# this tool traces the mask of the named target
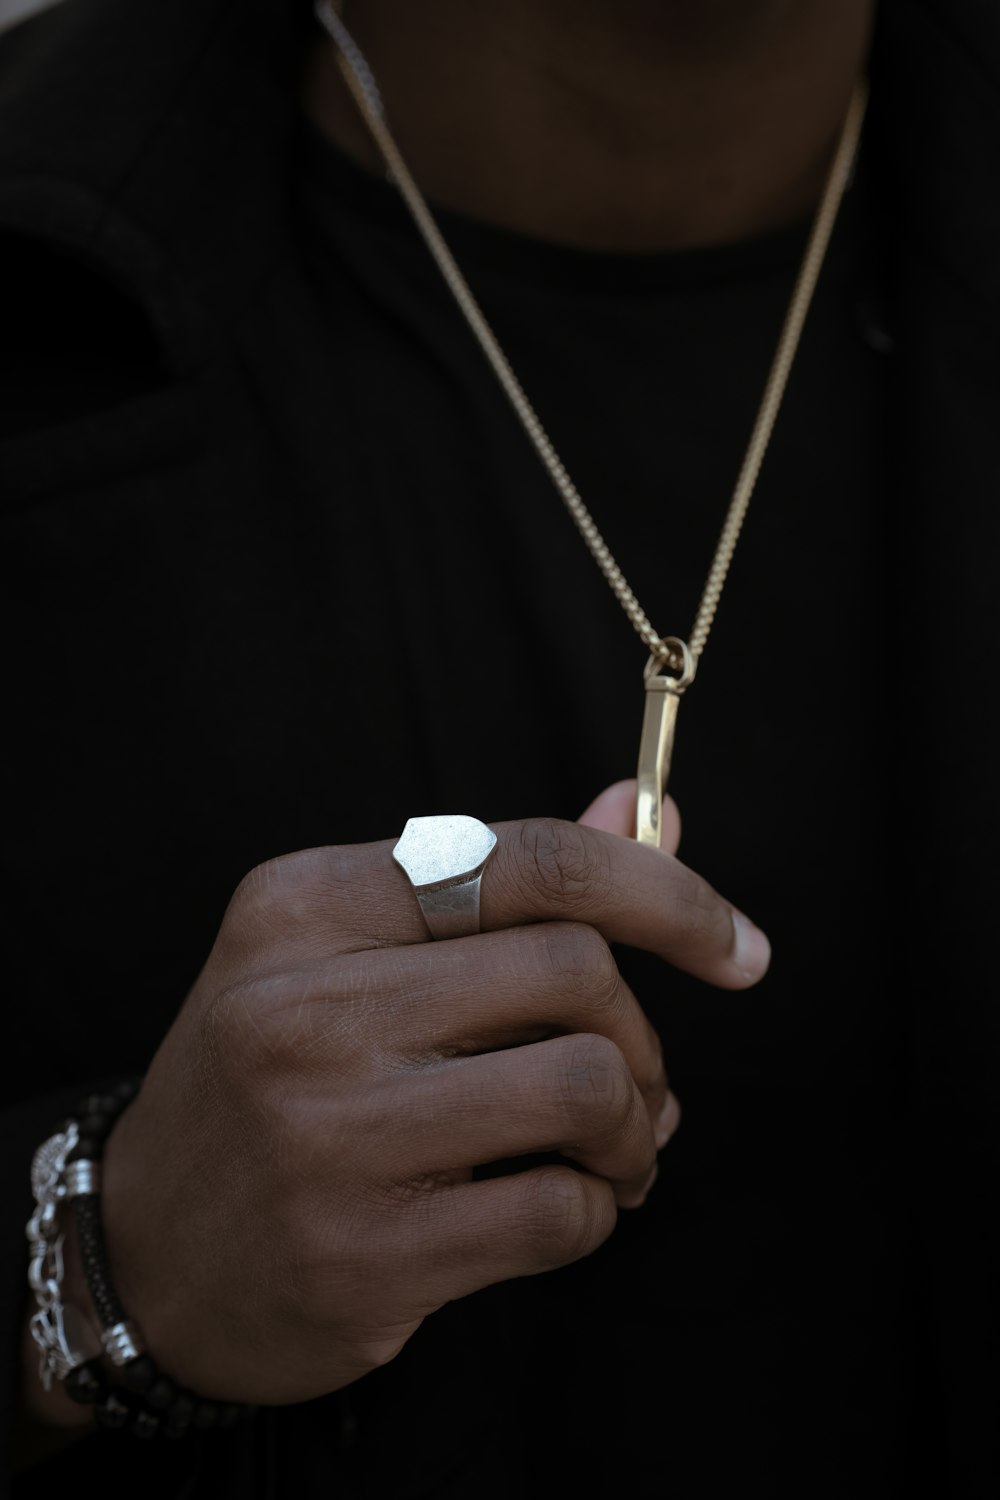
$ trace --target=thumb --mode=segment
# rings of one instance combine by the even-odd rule
[[[634,778],[615,783],[599,793],[577,820],[580,824],[625,837],[635,837],[637,784]],[[663,801],[662,827],[662,849],[671,854],[675,854],[679,845],[681,829],[680,814],[676,804],[669,795]]]

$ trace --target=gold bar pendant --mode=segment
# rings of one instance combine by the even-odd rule
[[[662,802],[668,780],[680,697],[673,679],[661,676],[647,678],[644,714],[637,775],[638,784],[636,837],[638,842],[660,848]]]
[[[661,847],[662,802],[669,777],[680,697],[692,680],[696,664],[686,644],[670,636],[665,643],[675,648],[683,658],[683,669],[679,677],[664,674],[662,662],[652,655],[644,671],[645,691],[645,707],[638,760],[636,838],[639,843]]]

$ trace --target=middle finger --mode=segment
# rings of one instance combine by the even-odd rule
[[[308,977],[300,973],[287,976],[288,998],[301,1022],[303,1003],[320,1009],[316,1019],[343,1063],[344,1039],[367,1050],[366,1066],[394,1071],[442,1058],[476,1055],[522,1046],[554,1036],[585,1032],[605,1037],[619,1047],[653,1122],[659,1120],[669,1089],[659,1037],[619,972],[610,948],[596,931],[585,924],[550,922],[449,941],[346,955]]]

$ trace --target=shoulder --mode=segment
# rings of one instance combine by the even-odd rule
[[[133,390],[159,375],[182,377],[209,359],[223,331],[276,256],[284,228],[286,143],[295,113],[295,82],[307,11],[282,0],[171,0],[170,4],[137,4],[135,0],[66,0],[0,35],[0,315],[8,332],[0,359],[0,380],[15,397],[7,406],[7,424],[28,420],[40,400],[95,402],[122,384]]]

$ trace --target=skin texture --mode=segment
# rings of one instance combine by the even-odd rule
[[[538,237],[599,250],[652,251],[737,240],[802,221],[816,204],[857,73],[867,55],[873,0],[593,0],[511,0],[502,6],[467,0],[345,0],[343,16],[378,78],[393,134],[419,185],[432,201],[476,218]],[[375,171],[381,164],[339,74],[330,44],[322,38],[315,49],[303,91],[307,109],[334,142]]]

